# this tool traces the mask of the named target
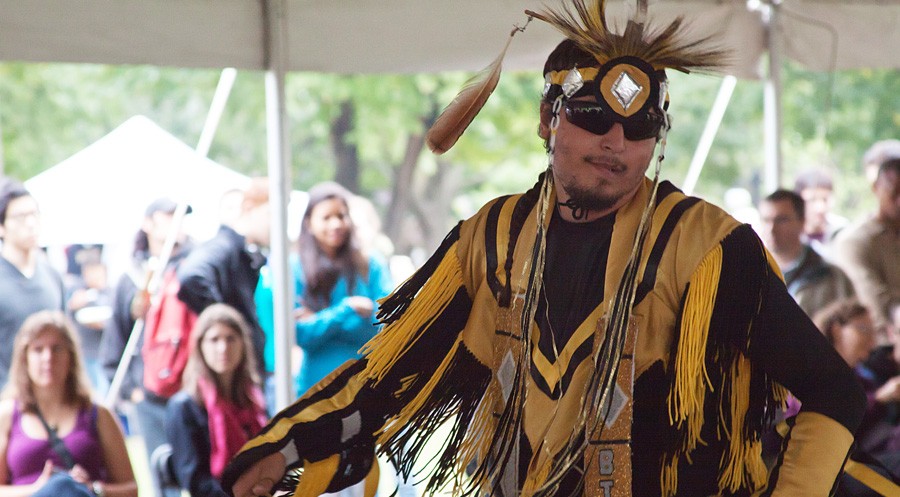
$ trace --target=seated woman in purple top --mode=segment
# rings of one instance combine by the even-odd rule
[[[61,311],[41,311],[26,318],[15,339],[9,381],[3,391],[3,399],[0,403],[0,497],[55,496],[136,497],[137,487],[120,426],[108,409],[92,403],[89,384],[85,373],[76,331]],[[53,444],[52,439],[58,439],[65,448]]]

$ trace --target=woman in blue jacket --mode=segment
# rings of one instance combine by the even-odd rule
[[[387,295],[392,289],[390,274],[382,258],[376,254],[367,254],[359,247],[349,209],[351,193],[336,183],[326,182],[314,186],[309,192],[309,199],[302,221],[297,250],[291,261],[298,306],[295,312],[297,343],[305,352],[298,381],[298,390],[301,394],[347,360],[358,357],[358,350],[380,330],[376,323],[377,300]]]

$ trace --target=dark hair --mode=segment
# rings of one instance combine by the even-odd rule
[[[801,221],[805,219],[805,203],[802,197],[798,194],[796,192],[784,189],[779,189],[765,197],[764,201],[772,203],[775,202],[786,201],[790,203],[793,209]]]
[[[880,177],[887,172],[891,172],[900,173],[900,157],[888,159],[881,163],[878,169],[878,176],[876,177]]]
[[[199,378],[204,378],[217,387],[219,395],[230,400],[239,407],[250,407],[256,404],[255,399],[250,395],[251,387],[261,385],[257,370],[254,348],[250,336],[250,329],[242,315],[236,309],[226,304],[216,303],[209,306],[201,312],[191,332],[190,344],[191,350],[183,375],[183,389],[187,392],[200,404],[204,403],[199,387]],[[208,365],[203,357],[200,343],[207,332],[216,324],[225,326],[235,331],[240,336],[243,346],[243,355],[234,375],[232,383],[227,391],[223,391],[216,379],[216,374]]]
[[[26,318],[15,336],[8,382],[3,391],[3,398],[13,398],[19,401],[26,410],[32,411],[36,403],[34,385],[28,373],[27,358],[27,347],[44,331],[53,331],[61,337],[66,348],[70,355],[70,366],[66,377],[64,399],[66,404],[84,407],[91,404],[91,392],[82,358],[79,338],[74,326],[62,311],[54,310],[37,311]]]
[[[132,252],[132,256],[137,260],[146,260],[150,257],[149,246],[149,237],[143,229],[139,229],[135,235]]]
[[[867,315],[869,311],[865,306],[861,304],[857,298],[853,297],[832,302],[815,314],[813,321],[830,343],[834,345],[834,338],[833,331],[836,326],[844,326],[854,319]]]
[[[340,277],[346,278],[348,285],[348,292],[352,293],[357,274],[368,279],[368,261],[359,246],[355,233],[355,227],[351,221],[350,232],[346,242],[338,251],[333,259],[324,252],[310,230],[309,224],[314,208],[325,200],[336,199],[341,201],[349,210],[351,193],[339,184],[332,182],[323,182],[310,189],[308,202],[303,216],[297,247],[305,281],[304,293],[301,297],[304,306],[314,311],[326,308],[330,303],[330,294]]]
[[[863,164],[866,166],[871,165],[880,166],[888,160],[900,158],[900,140],[894,139],[885,139],[872,144],[863,156]]]
[[[815,188],[820,188],[833,190],[833,182],[831,174],[823,168],[812,168],[804,171],[796,176],[794,186],[794,191],[799,194],[806,189]]]
[[[10,178],[0,178],[1,183],[0,184],[0,225],[5,224],[9,204],[14,200],[22,197],[31,196],[30,192],[25,187],[22,183]]]
[[[542,74],[545,75],[551,72],[571,69],[574,67],[590,67],[599,65],[597,59],[591,54],[580,47],[572,39],[563,39],[554,49],[549,55],[545,62]]]

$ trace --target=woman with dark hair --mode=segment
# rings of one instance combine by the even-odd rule
[[[297,342],[305,353],[298,382],[298,392],[302,393],[344,362],[358,357],[358,350],[379,330],[375,323],[376,301],[385,296],[392,290],[391,278],[383,259],[376,254],[365,254],[360,247],[350,215],[350,201],[352,194],[337,183],[325,182],[311,188],[299,235],[297,255],[291,261],[299,307],[295,310]]]
[[[167,405],[165,434],[173,448],[172,463],[176,478],[182,488],[188,490],[192,497],[218,497],[227,495],[218,480],[228,460],[266,423],[265,404],[260,387],[249,327],[239,312],[225,304],[212,304],[200,314],[191,333],[190,354],[183,376],[182,390],[172,396]]]
[[[869,310],[855,298],[848,298],[833,302],[814,315],[813,321],[840,355],[852,368],[856,368],[867,358],[876,344],[876,337],[875,328]]]
[[[893,479],[896,483],[900,482],[900,428],[888,421],[890,406],[878,398],[881,385],[863,365],[876,346],[876,329],[870,310],[854,297],[836,301],[822,309],[814,317],[814,322],[839,354],[852,367],[867,396],[866,412],[856,434],[857,443],[853,458],[873,466],[874,470]],[[865,497],[879,495],[861,486],[851,479],[845,477],[841,489],[836,495],[840,497]]]
[[[61,311],[39,311],[26,319],[15,338],[9,382],[4,389],[0,411],[0,496],[9,497],[43,496],[64,497],[76,496],[137,497],[137,488],[121,428],[109,409],[92,403],[90,388],[81,356],[77,332]]]

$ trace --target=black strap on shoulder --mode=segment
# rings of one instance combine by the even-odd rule
[[[653,288],[655,284],[658,268],[662,258],[664,251],[673,232],[677,224],[684,213],[698,202],[701,199],[694,197],[687,197],[678,202],[672,209],[667,217],[651,251],[650,255],[641,280],[636,291],[635,301],[634,305],[637,306]]]
[[[36,402],[33,407],[35,412],[43,425],[48,434],[48,440],[50,443],[51,447],[59,456],[66,469],[72,469],[75,465],[73,456],[59,437],[55,429],[51,427],[42,414]]]
[[[499,300],[503,287],[496,273],[499,262],[498,257],[497,234],[499,221],[499,217],[503,207],[510,196],[505,196],[498,199],[491,207],[488,212],[485,223],[485,243],[486,265],[486,280],[493,295]]]

